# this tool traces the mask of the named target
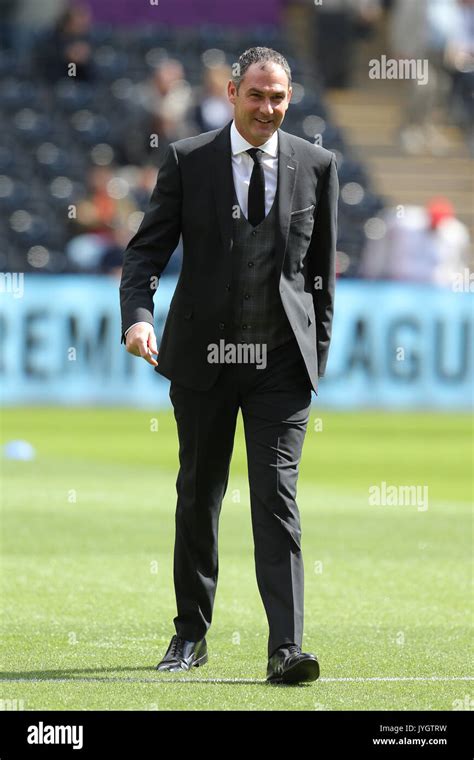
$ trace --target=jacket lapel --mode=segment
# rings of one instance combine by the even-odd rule
[[[233,184],[232,165],[230,135],[230,128],[232,121],[230,121],[218,134],[213,142],[214,154],[213,166],[210,168],[214,178],[212,184],[217,212],[217,217],[223,244],[223,248],[226,255],[231,249]]]
[[[288,134],[279,129],[278,132],[279,137],[278,164],[278,204],[277,215],[278,221],[276,235],[276,265],[278,278],[280,275],[287,248],[292,204],[298,169],[298,161],[292,158],[294,150],[290,143]]]

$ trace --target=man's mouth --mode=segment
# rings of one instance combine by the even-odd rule
[[[260,122],[261,123],[267,124],[272,123],[272,120],[263,120],[256,117],[256,120]]]

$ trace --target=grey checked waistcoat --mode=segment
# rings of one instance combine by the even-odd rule
[[[278,187],[276,193],[272,208],[259,225],[254,228],[245,217],[238,202],[234,186],[233,190],[232,273],[231,287],[232,299],[232,324],[227,337],[230,342],[239,343],[255,343],[266,344],[268,352],[295,337],[281,302],[277,272],[275,266],[275,244],[277,217]]]

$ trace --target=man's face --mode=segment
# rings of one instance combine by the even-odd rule
[[[283,68],[278,64],[271,62],[267,62],[262,70],[261,63],[252,64],[247,70],[240,84],[238,93],[233,81],[228,82],[228,97],[235,109],[234,115],[236,127],[242,136],[255,147],[264,144],[280,126],[291,99],[292,89],[288,87],[288,78]]]

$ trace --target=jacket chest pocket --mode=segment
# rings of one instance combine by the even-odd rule
[[[315,207],[314,203],[302,209],[297,209],[291,212],[290,217],[290,225],[297,221],[308,219],[313,220],[313,214]]]

